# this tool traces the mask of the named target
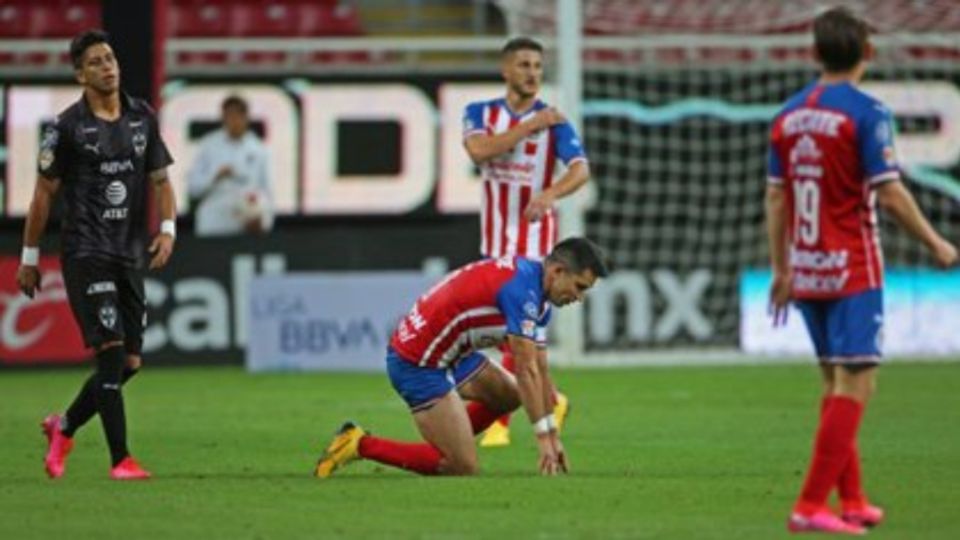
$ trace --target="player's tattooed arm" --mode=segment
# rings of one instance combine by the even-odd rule
[[[169,181],[166,167],[150,172],[148,176],[152,182],[161,220],[175,223],[176,217],[176,203],[172,185]],[[174,242],[174,232],[161,232],[154,239],[150,246],[149,251],[153,256],[149,265],[150,269],[163,268],[172,254]]]
[[[157,186],[168,182],[169,178],[167,168],[164,167],[150,172],[148,176],[154,185]]]
[[[37,180],[32,200],[27,214],[23,236],[23,246],[26,250],[32,250],[33,256],[38,256],[38,248],[40,240],[46,227],[53,201],[60,186],[60,179],[50,178],[40,175]],[[40,276],[37,264],[21,263],[17,273],[17,279],[18,285],[23,293],[32,298],[35,292],[40,289]]]

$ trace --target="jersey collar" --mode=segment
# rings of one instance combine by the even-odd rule
[[[538,96],[531,106],[524,110],[519,112],[516,112],[512,110],[505,95],[501,100],[503,108],[514,118],[520,118],[543,107],[543,103]]]
[[[130,111],[136,108],[133,100],[125,91],[120,91],[119,96],[121,111],[120,116],[122,117]],[[96,119],[86,100],[86,96],[85,92],[82,92],[78,102],[83,115],[92,119]]]

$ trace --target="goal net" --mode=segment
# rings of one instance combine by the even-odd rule
[[[616,272],[589,297],[584,319],[586,353],[609,352],[626,355],[638,350],[717,347],[732,350],[739,345],[743,272],[769,265],[763,213],[769,123],[785,99],[815,78],[817,69],[810,56],[810,25],[820,1],[770,2],[763,0],[627,1],[587,0],[583,2],[584,23],[582,119],[584,140],[590,157],[595,195],[584,217],[586,234],[600,243],[610,254]],[[936,228],[956,242],[960,237],[960,45],[960,12],[952,0],[888,1],[840,2],[865,15],[876,31],[877,56],[862,87],[892,107],[898,124],[898,145],[908,186]],[[500,1],[513,34],[552,35],[556,0],[511,1]],[[932,265],[923,248],[884,218],[881,233],[888,268],[911,268]]]

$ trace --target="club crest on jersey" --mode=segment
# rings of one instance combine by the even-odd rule
[[[117,322],[117,309],[112,303],[108,303],[101,306],[99,310],[99,319],[103,326],[109,329],[113,329]]]
[[[147,139],[145,134],[140,130],[135,130],[132,137],[132,142],[135,152],[138,157],[143,155],[145,151],[147,143]]]

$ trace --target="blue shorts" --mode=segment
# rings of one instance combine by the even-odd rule
[[[842,298],[826,300],[805,300],[794,302],[802,314],[820,361],[835,364],[851,364],[876,363],[881,360],[883,313],[882,289],[871,289],[866,291]]]
[[[475,352],[461,359],[451,368],[422,367],[401,358],[391,347],[387,352],[386,359],[388,376],[394,388],[407,404],[413,412],[427,409],[452,390],[461,386],[478,374],[488,365],[488,360],[482,353]]]

